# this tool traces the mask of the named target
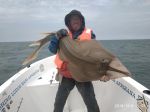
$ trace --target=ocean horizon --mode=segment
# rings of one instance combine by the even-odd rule
[[[132,78],[148,88],[150,88],[150,79],[149,75],[150,61],[150,39],[126,39],[122,40],[98,40],[104,47],[117,56],[126,67],[130,70],[133,75]],[[34,49],[35,48],[29,48],[28,45],[34,41],[30,41],[22,42],[24,41],[21,41],[17,42],[0,42],[0,85],[1,85],[7,80],[14,75],[19,71],[25,67],[21,65],[23,61]],[[40,52],[38,57],[34,62],[36,61],[47,57],[53,55],[53,54],[49,52],[48,47],[48,43]]]

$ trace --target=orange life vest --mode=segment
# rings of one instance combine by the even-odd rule
[[[67,68],[67,63],[69,62],[65,62],[60,59],[58,54],[56,54],[55,63],[60,74],[64,76],[64,77],[71,78],[72,78],[71,74]],[[80,34],[78,38],[80,41],[85,40],[91,40],[91,34],[92,30],[90,29],[85,28],[81,35]],[[70,38],[74,38],[72,36],[72,34],[70,31],[69,34]]]

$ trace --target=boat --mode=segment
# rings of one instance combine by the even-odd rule
[[[57,73],[56,64],[55,66],[54,61],[55,55],[43,59],[33,63],[33,64],[29,65],[17,73],[0,86],[0,112],[53,112],[56,93],[59,85],[59,82],[55,80],[55,77]],[[124,77],[119,79],[111,80],[106,82],[98,81],[94,81],[92,82],[94,86],[95,95],[101,112],[150,112],[150,91],[145,87],[130,77]],[[64,108],[64,112],[87,112],[87,109],[85,105],[81,96],[77,90],[76,86],[71,92],[68,97]]]

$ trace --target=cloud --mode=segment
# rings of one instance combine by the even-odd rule
[[[145,0],[145,3],[144,0],[94,0],[96,1],[86,0],[79,1],[73,0],[52,0],[54,1],[46,0],[1,0],[0,3],[0,19],[7,20],[15,18],[15,19],[20,18],[26,16],[30,17],[34,19],[47,19],[52,18],[58,16],[56,17],[61,17],[68,12],[73,9],[78,9],[82,11],[83,12],[92,14],[97,11],[101,12],[99,13],[103,13],[102,11],[111,9],[112,7],[114,12],[118,10],[118,7],[125,7],[125,6],[129,7],[129,6],[133,7],[144,4],[147,4],[147,1],[149,1],[149,0]]]
[[[64,16],[68,13],[73,9],[77,9],[81,11],[85,17],[87,26],[91,27],[100,38],[107,36],[109,37],[112,36],[112,38],[118,35],[127,35],[125,36],[133,35],[136,37],[140,35],[150,35],[149,28],[150,30],[150,0],[93,0],[95,1],[87,0],[82,0],[80,1],[74,0],[22,0],[0,0],[0,34],[1,38],[5,41],[20,40],[33,40],[38,39],[38,33],[45,31],[52,31],[56,30],[60,28],[64,28]],[[8,37],[13,37],[12,40]]]

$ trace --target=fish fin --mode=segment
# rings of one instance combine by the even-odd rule
[[[56,34],[52,32],[53,33],[42,33],[47,35],[43,38],[37,41],[36,41],[29,45],[29,47],[40,46],[42,46],[49,41],[50,41],[51,37],[51,35],[52,35]]]
[[[109,70],[112,71],[124,74],[125,75],[129,76],[131,74],[129,72],[125,72],[125,71],[114,68],[109,66]]]
[[[130,72],[121,62],[118,58],[114,58],[109,65],[109,69],[107,70],[120,73],[122,73],[119,75],[123,74],[121,75],[128,76],[132,76]]]
[[[42,44],[38,41],[35,42],[29,45],[29,47],[41,46],[40,45]]]
[[[56,34],[54,33],[47,33],[50,35],[48,35],[42,39],[39,40],[34,42],[35,43],[33,43],[29,45],[30,47],[37,46],[38,46],[38,48],[28,56],[22,64],[22,65],[26,65],[27,64],[35,59],[36,59],[37,56],[39,52],[42,47],[43,46],[48,42],[49,42],[52,36],[50,36]]]
[[[22,64],[22,65],[26,65],[35,59],[36,59],[37,56],[39,52],[40,47],[39,47],[27,57]]]
[[[49,35],[52,33],[46,32],[40,34]]]

